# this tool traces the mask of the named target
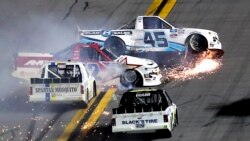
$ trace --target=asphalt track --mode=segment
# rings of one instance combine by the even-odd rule
[[[173,132],[172,137],[166,137],[162,135],[152,134],[139,134],[116,136],[110,132],[110,128],[107,124],[110,120],[111,115],[103,114],[97,124],[89,133],[85,140],[135,140],[142,141],[155,140],[202,141],[206,140],[225,141],[248,141],[250,137],[250,122],[249,118],[250,114],[250,69],[249,65],[250,57],[249,39],[250,27],[250,2],[246,0],[222,0],[218,1],[214,0],[207,1],[201,0],[178,0],[174,8],[167,17],[168,21],[177,27],[190,27],[210,29],[218,32],[225,51],[222,68],[217,72],[213,74],[204,76],[202,79],[194,79],[186,81],[173,81],[160,87],[168,90],[169,94],[177,105],[179,109],[179,125]],[[11,56],[17,51],[54,51],[60,47],[64,47],[75,41],[75,35],[73,26],[77,24],[81,27],[88,28],[115,28],[138,15],[144,14],[151,1],[138,0],[131,3],[127,1],[116,1],[101,2],[96,0],[89,1],[89,5],[84,11],[85,1],[77,1],[70,13],[70,8],[74,2],[65,0],[37,1],[26,0],[21,2],[15,1],[2,0],[0,6],[0,46],[1,56],[0,65],[2,66],[1,73],[1,81],[0,124],[0,139],[5,140],[15,138],[12,140],[54,140],[58,138],[79,107],[65,105],[55,106],[44,106],[33,109],[31,105],[27,104],[25,94],[29,92],[9,77],[8,73],[11,66],[5,64],[11,64]],[[117,106],[117,101],[113,100],[105,111],[109,112],[111,108]],[[117,99],[121,92],[117,92]],[[49,27],[54,27],[49,30],[45,30]],[[70,139],[77,139],[77,136]]]

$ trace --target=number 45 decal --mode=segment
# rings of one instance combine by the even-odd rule
[[[145,32],[144,37],[144,43],[147,44],[151,44],[153,48],[154,47],[168,47],[168,44],[166,36],[164,32]]]

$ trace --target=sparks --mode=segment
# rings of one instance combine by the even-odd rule
[[[201,78],[201,75],[204,74],[210,74],[215,72],[219,69],[220,69],[222,65],[221,61],[212,59],[202,59],[202,60],[198,62],[193,66],[195,67],[186,67],[181,71],[175,68],[167,72],[167,76],[173,79],[180,80],[186,80],[196,78]]]

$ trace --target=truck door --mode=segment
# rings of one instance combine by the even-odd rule
[[[171,27],[166,23],[157,17],[143,17],[143,22],[144,34],[144,38],[143,40],[146,47],[160,48],[164,48],[169,47],[168,39]]]

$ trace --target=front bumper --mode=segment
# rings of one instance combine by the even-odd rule
[[[162,82],[161,81],[162,75],[160,74],[150,74],[149,73],[150,77],[144,77],[143,84],[143,86],[156,86],[161,84]]]

